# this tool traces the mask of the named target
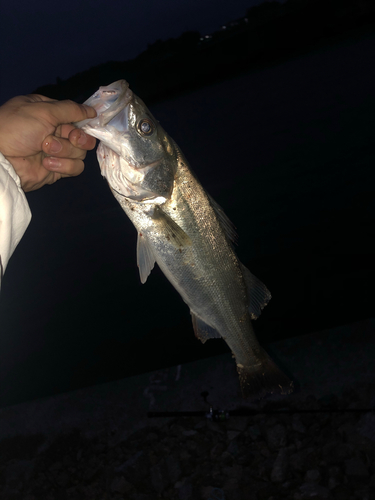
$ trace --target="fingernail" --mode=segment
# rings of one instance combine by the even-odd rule
[[[61,167],[61,162],[58,158],[50,157],[49,156],[48,161],[49,167],[52,169],[59,169],[57,168]]]
[[[62,148],[62,147],[61,143],[54,139],[53,138],[50,144],[50,152],[54,153],[58,153]]]
[[[79,138],[77,139],[77,143],[82,146],[85,144],[86,144],[87,140],[87,135],[82,131],[81,130]]]

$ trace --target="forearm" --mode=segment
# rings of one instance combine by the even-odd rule
[[[20,181],[12,166],[4,157],[0,152],[0,259],[0,284],[1,282],[1,275],[5,270],[11,256],[23,235],[31,219],[31,213],[24,193],[21,187]]]

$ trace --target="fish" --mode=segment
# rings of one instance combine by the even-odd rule
[[[258,317],[271,298],[271,294],[265,285],[241,263],[235,252],[236,230],[219,204],[205,191],[180,148],[161,126],[140,98],[135,95],[125,80],[119,80],[107,86],[102,86],[84,103],[95,108],[98,115],[93,119],[82,120],[74,125],[100,140],[97,150],[97,157],[101,171],[116,199],[137,230],[137,262],[141,282],[145,283],[156,263],[190,309],[195,336],[204,343],[209,339],[221,338],[227,343],[235,360],[243,397],[257,399],[271,393],[289,394],[293,389],[293,382],[275,363],[257,340],[251,322]]]

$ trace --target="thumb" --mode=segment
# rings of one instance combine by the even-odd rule
[[[56,126],[60,124],[76,122],[87,119],[95,117],[97,113],[95,109],[85,104],[79,104],[73,101],[69,100],[65,100],[61,101],[50,101],[46,103],[49,107],[49,110],[55,121],[54,125]]]

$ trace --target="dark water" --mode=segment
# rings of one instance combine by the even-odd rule
[[[262,342],[290,337],[371,316],[373,312],[374,251],[375,81],[375,37],[368,37],[322,50],[288,62],[214,85],[154,106],[151,111],[181,147],[202,183],[222,206],[237,228],[239,239],[238,253],[241,259],[271,290],[273,299],[254,326]],[[27,196],[34,216],[33,221],[11,260],[4,278],[0,304],[0,404],[5,405],[155,369],[226,351],[226,345],[219,340],[202,344],[194,338],[188,309],[158,269],[154,269],[145,286],[140,284],[135,256],[136,236],[135,230],[110,193],[100,174],[94,153],[88,156],[86,172],[77,179],[63,181]]]

